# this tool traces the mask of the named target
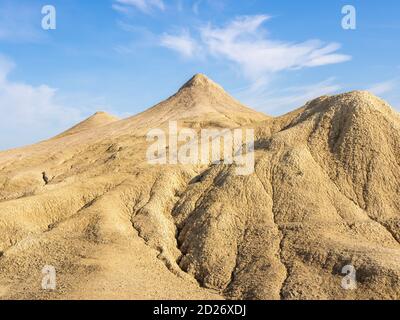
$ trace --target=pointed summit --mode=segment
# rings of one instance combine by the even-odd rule
[[[210,88],[218,89],[224,91],[222,87],[212,80],[205,75],[200,73],[196,74],[179,89],[182,90],[186,88],[207,88],[212,87]]]
[[[112,123],[117,121],[120,120],[118,117],[114,116],[102,111],[99,111],[94,114],[88,118],[81,122],[64,132],[57,136],[56,135],[57,138],[62,137],[69,135],[71,135],[82,131],[91,129]]]
[[[188,122],[193,123],[194,126],[207,126],[211,125],[223,127],[235,127],[262,120],[266,120],[268,116],[246,107],[230,95],[218,84],[203,74],[196,74],[179,89],[173,96],[149,109],[140,115],[141,122],[147,123],[148,118],[154,125],[172,121],[184,119]],[[132,119],[138,119],[136,116]]]

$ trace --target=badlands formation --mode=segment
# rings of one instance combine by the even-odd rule
[[[173,96],[141,114],[122,120],[100,112],[58,136],[31,146],[0,152],[0,299],[400,299],[400,116],[388,104],[367,92],[355,92],[317,98],[301,108],[280,117],[270,117],[247,108],[227,94],[221,87],[202,75],[196,75]],[[255,133],[255,172],[246,176],[235,175],[234,166],[221,163],[184,165],[150,165],[145,157],[149,144],[146,133],[153,128],[165,128],[172,119],[178,121],[179,126],[196,130],[207,128],[253,128]],[[56,290],[42,290],[42,268],[47,265],[55,267],[57,282]],[[347,265],[355,266],[357,289],[347,290],[342,286],[342,268]]]

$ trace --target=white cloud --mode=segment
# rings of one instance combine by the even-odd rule
[[[246,104],[256,108],[261,111],[275,115],[280,115],[302,106],[307,102],[318,97],[325,95],[335,94],[342,89],[340,85],[336,84],[334,78],[330,78],[321,82],[300,86],[294,86],[282,89],[273,90],[264,88],[261,88],[257,90],[253,90],[253,88],[242,90],[236,93],[237,97]]]
[[[223,27],[216,27],[210,24],[198,29],[198,33],[194,39],[187,31],[179,35],[164,34],[159,44],[170,49],[178,52],[186,57],[201,56],[210,56],[230,62],[249,81],[250,86],[237,94],[238,98],[251,106],[267,112],[280,114],[299,106],[316,97],[337,92],[341,87],[334,83],[333,79],[328,79],[322,82],[300,87],[292,87],[287,89],[271,91],[272,81],[280,72],[321,66],[340,63],[351,60],[351,56],[339,53],[340,44],[334,43],[325,43],[319,40],[309,40],[301,42],[290,42],[271,39],[267,30],[261,26],[271,18],[267,15],[239,16]]]
[[[398,111],[400,111],[400,94],[398,88],[400,84],[400,78],[396,76],[396,78],[376,83],[366,89],[367,90],[376,95],[379,96],[389,102],[389,103],[393,107]]]
[[[261,28],[262,24],[271,18],[265,15],[256,15],[254,16],[245,16],[236,18],[224,27],[219,28],[208,25],[200,30],[201,38],[203,44],[209,53],[217,57],[224,58],[238,65],[249,79],[260,82],[269,75],[280,71],[298,69],[309,67],[313,67],[344,62],[352,58],[347,55],[336,53],[340,46],[338,43],[330,43],[326,44],[318,40],[312,40],[295,43],[269,39],[265,29]]]
[[[199,49],[196,41],[193,39],[188,31],[183,31],[180,35],[176,35],[164,34],[161,38],[161,46],[163,46],[179,53],[185,57],[190,57],[194,56]]]
[[[122,13],[128,13],[130,8],[134,7],[135,8],[145,13],[150,13],[152,10],[157,9],[163,11],[165,10],[165,5],[163,1],[164,0],[115,0],[115,2],[112,7],[113,7],[113,9]]]
[[[80,110],[63,106],[56,102],[57,98],[56,94],[57,90],[46,85],[34,86],[14,81],[10,81],[8,76],[15,66],[13,62],[3,56],[0,56],[0,149],[8,148],[16,146],[35,142],[60,132],[60,128],[66,128],[82,119],[82,114]]]
[[[376,95],[382,95],[388,93],[392,91],[396,88],[398,84],[398,80],[396,79],[392,79],[394,80],[390,80],[374,84],[374,85],[367,89],[367,90]]]
[[[129,14],[130,12],[130,7],[124,6],[117,4],[113,4],[112,7],[114,10],[120,13],[125,14]]]
[[[309,40],[302,42],[290,42],[271,39],[266,29],[261,26],[271,18],[266,15],[254,15],[237,17],[223,27],[215,27],[210,24],[199,29],[195,38],[190,35],[188,31],[184,32],[180,35],[164,34],[158,44],[178,52],[186,57],[201,56],[210,56],[231,62],[251,82],[254,89],[266,87],[273,74],[283,71],[304,69],[345,62],[351,60],[351,56],[339,53],[340,43],[325,43],[319,40]]]
[[[295,87],[273,93],[268,90],[275,75],[283,71],[296,70],[340,63],[350,60],[351,56],[338,53],[341,44],[333,43],[325,43],[319,40],[309,40],[302,42],[290,42],[271,39],[269,33],[261,26],[271,18],[267,15],[239,16],[223,27],[215,27],[210,24],[199,29],[198,35],[194,38],[187,31],[179,35],[164,34],[161,38],[160,45],[178,52],[186,57],[198,57],[211,56],[232,63],[250,83],[250,87],[240,93],[242,100],[252,106],[266,109],[273,112],[287,110],[304,103],[308,100],[320,95],[332,93],[338,91],[340,87],[332,83],[331,79],[305,87]]]

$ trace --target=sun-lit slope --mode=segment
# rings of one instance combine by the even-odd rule
[[[231,96],[219,85],[204,75],[200,74],[196,74],[179,89],[178,92],[167,99],[139,114],[120,121],[109,126],[104,134],[113,136],[129,134],[133,134],[137,136],[141,136],[146,134],[150,128],[167,128],[169,121],[177,121],[183,126],[195,129],[208,128],[235,128],[261,121],[271,119],[271,117],[251,109],[243,105]]]
[[[31,147],[0,153],[0,250],[0,294],[5,298],[175,298],[179,299],[240,298],[258,299],[343,298],[400,298],[399,190],[400,186],[399,115],[381,100],[365,92],[356,92],[313,100],[303,107],[279,118],[271,118],[244,107],[203,75],[196,75],[168,100],[134,117],[55,138]],[[216,165],[188,166],[176,165],[150,166],[145,157],[148,144],[144,135],[150,128],[165,127],[169,120],[179,120],[180,124],[199,129],[209,127],[252,127],[257,134],[255,174],[236,177],[234,166]],[[42,267],[47,263],[57,268],[58,291],[53,293],[40,290]],[[340,268],[351,263],[358,271],[359,290],[354,291],[342,290]]]
[[[202,74],[197,74],[180,88],[178,92],[169,98],[153,107],[137,115],[121,120],[102,112],[96,114],[63,133],[53,138],[31,146],[0,152],[0,168],[5,168],[10,162],[14,167],[19,164],[23,167],[32,166],[36,157],[41,165],[53,159],[64,158],[71,154],[81,153],[87,146],[92,146],[108,139],[114,140],[123,139],[127,136],[142,137],[152,128],[166,128],[169,121],[180,121],[181,125],[198,129],[203,127],[230,128],[237,127],[272,118],[242,105],[228,94],[223,88]]]
[[[137,116],[119,122],[105,114],[97,114],[55,138],[28,147],[0,153],[0,179],[2,183],[0,209],[0,251],[3,255],[2,262],[4,280],[8,279],[12,270],[19,274],[30,275],[29,269],[36,269],[47,260],[63,263],[80,264],[80,252],[77,257],[73,253],[95,245],[94,251],[101,250],[96,239],[101,238],[100,242],[117,241],[137,241],[138,237],[133,224],[129,219],[118,223],[121,215],[132,216],[139,210],[146,210],[145,203],[150,201],[152,187],[161,179],[167,179],[166,185],[183,184],[199,173],[202,168],[182,168],[174,166],[169,169],[148,166],[145,156],[147,145],[145,134],[150,129],[167,125],[169,120],[193,121],[194,116],[201,117],[206,121],[215,117],[215,123],[207,124],[202,123],[201,126],[221,126],[221,121],[230,128],[254,121],[251,117],[265,119],[266,116],[241,106],[210,80],[203,76],[196,76],[185,85],[191,89],[187,91],[183,88],[176,95],[183,104],[177,104],[173,98]],[[190,104],[193,99],[205,103],[203,97],[209,94],[204,92],[209,86],[213,87],[209,95],[210,102],[218,95],[224,97],[215,103],[211,112],[201,104],[194,106]],[[200,290],[198,294],[188,296],[196,298],[215,297],[214,293],[202,292],[198,287],[197,282],[191,279],[186,290],[192,291]],[[118,198],[116,206],[110,206],[109,194],[114,194],[114,190]],[[25,288],[21,291],[14,286],[10,293],[29,295],[29,291]],[[165,117],[165,107],[176,108],[178,112]],[[177,275],[168,271],[168,275],[173,279],[186,277],[184,273]],[[160,254],[149,247],[155,262],[161,262],[157,258]],[[168,191],[165,196],[164,204],[173,203]],[[73,228],[64,234],[61,230],[64,225]],[[21,246],[26,254],[33,258],[26,259],[20,252]],[[74,222],[81,216],[85,216],[78,226]],[[235,121],[228,120],[222,110],[230,115]],[[174,223],[166,221],[170,228],[174,230]],[[41,295],[40,291],[34,290],[32,296]],[[176,287],[167,281],[164,287]],[[184,291],[181,296],[171,296],[184,298],[188,295]],[[104,294],[108,296],[112,290],[105,289]],[[54,235],[59,238],[47,244]],[[83,292],[77,292],[72,295],[77,298]],[[142,259],[141,254],[136,253],[138,260]],[[191,110],[185,114],[181,112],[185,109]],[[139,298],[137,292],[130,296]],[[120,230],[128,230],[124,236]],[[121,214],[121,205],[125,211]],[[75,239],[72,243],[69,238]],[[153,294],[148,297],[157,297]]]
[[[87,119],[78,124],[64,132],[58,136],[56,137],[62,137],[74,134],[79,133],[86,130],[92,130],[98,127],[101,127],[119,120],[119,118],[109,114],[105,112],[96,112],[96,113]]]
[[[96,175],[101,165],[105,171],[110,163],[109,158],[117,155],[124,155],[126,161],[121,167],[133,168],[138,162],[138,155],[143,162],[144,156],[136,151],[144,146],[146,133],[153,128],[167,128],[169,121],[180,121],[180,126],[191,127],[197,129],[213,127],[220,128],[233,128],[271,118],[265,115],[245,107],[231,97],[218,85],[204,75],[198,74],[188,81],[175,95],[138,115],[122,120],[103,112],[97,113],[72,128],[53,138],[34,145],[23,148],[0,152],[0,180],[4,187],[0,192],[0,199],[10,199],[32,194],[43,187],[43,171],[53,182],[62,179],[65,183],[67,176],[74,180],[77,174]]]
[[[206,125],[226,128],[235,127],[267,119],[268,117],[246,107],[232,97],[220,86],[202,74],[197,74],[184,85],[180,89],[176,94],[152,108],[141,115],[158,123],[170,120],[183,119],[189,119],[193,126],[197,127]]]

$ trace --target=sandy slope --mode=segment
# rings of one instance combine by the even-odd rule
[[[202,75],[196,75],[172,97],[139,115],[121,121],[101,112],[55,138],[28,147],[0,153],[0,298],[73,299],[121,298],[134,299],[207,299],[222,298],[245,299],[400,299],[400,293],[400,117],[385,102],[365,92],[355,92],[313,100],[303,107],[281,117],[272,118],[251,110],[229,96],[221,87]],[[236,176],[234,167],[221,164],[152,166],[147,163],[145,155],[148,147],[145,136],[149,129],[166,127],[169,120],[178,120],[181,126],[193,128],[254,128],[256,133],[256,163],[254,175]],[[48,292],[40,289],[43,265],[54,265],[57,271],[57,292]],[[341,288],[341,268],[349,263],[357,269],[358,289],[352,291]]]

